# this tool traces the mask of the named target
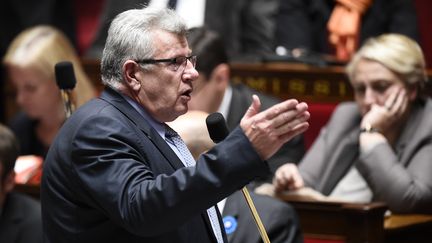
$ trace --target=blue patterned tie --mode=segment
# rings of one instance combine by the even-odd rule
[[[186,145],[179,135],[173,129],[166,125],[165,128],[165,139],[176,147],[182,156],[181,160],[185,165],[186,167],[195,166],[196,162]],[[210,219],[213,231],[217,239],[218,243],[224,243],[223,239],[221,229],[218,218],[216,210],[217,210],[215,206],[211,207],[212,208],[207,209],[207,213]]]

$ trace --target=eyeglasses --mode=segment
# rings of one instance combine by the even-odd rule
[[[195,69],[197,58],[197,56],[196,55],[192,55],[187,57],[186,56],[182,56],[173,58],[165,59],[147,59],[139,60],[135,61],[138,63],[145,64],[167,63],[173,69],[171,70],[177,71],[180,67],[181,66],[186,66],[187,60],[189,60]]]

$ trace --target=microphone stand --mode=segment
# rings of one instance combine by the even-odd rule
[[[209,134],[214,143],[218,143],[227,137],[229,133],[225,120],[222,114],[216,112],[211,114],[207,117],[206,122],[208,128]],[[262,239],[264,243],[270,243],[268,236],[258,213],[249,192],[246,187],[242,187],[242,192],[249,208],[251,212]]]
[[[245,185],[245,187],[242,188],[242,192],[248,205],[253,217],[255,222],[257,226],[262,239],[264,243],[270,243],[270,241],[266,231],[258,213],[251,197],[248,190]]]
[[[76,84],[76,80],[74,72],[73,63],[69,61],[63,61],[55,64],[55,75],[57,84],[60,90],[65,110],[66,119],[68,119],[71,115],[75,109],[75,107],[71,96],[71,92],[74,88]]]
[[[61,92],[62,98],[64,104],[66,119],[69,118],[75,109],[75,107],[71,100],[70,93],[70,91],[68,90],[63,90],[62,88]]]

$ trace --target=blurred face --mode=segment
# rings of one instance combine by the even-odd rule
[[[171,63],[163,62],[152,64],[154,66],[148,71],[144,70],[137,75],[141,85],[138,96],[140,104],[154,117],[161,122],[166,122],[174,120],[179,116],[187,112],[188,108],[188,103],[191,99],[191,95],[193,88],[192,82],[198,78],[198,73],[190,60],[185,61],[178,65]],[[181,57],[187,57],[191,55],[191,51],[189,48],[186,38],[164,31],[156,31],[154,34],[154,46],[156,49],[153,59],[167,59]]]
[[[48,114],[52,114],[53,108],[62,103],[60,92],[54,80],[50,80],[38,71],[28,68],[8,67],[9,77],[16,89],[16,101],[26,114],[32,118],[37,119]]]
[[[355,100],[359,106],[362,115],[365,115],[371,108],[372,103],[383,106],[389,95],[397,89],[397,87],[401,87],[405,89],[405,85],[396,74],[378,62],[364,59],[359,61],[354,72],[353,80],[350,81],[353,87]]]
[[[216,112],[219,105],[218,101],[216,103],[217,98],[215,97],[219,89],[216,86],[216,82],[212,82],[212,80],[206,80],[206,76],[201,74],[194,85],[194,90],[192,94],[192,98],[189,104],[189,108],[192,110],[197,110],[204,111],[208,113]]]

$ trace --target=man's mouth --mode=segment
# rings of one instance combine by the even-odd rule
[[[189,98],[191,97],[192,90],[188,90],[186,91],[182,93],[181,92],[181,96],[185,96]]]

